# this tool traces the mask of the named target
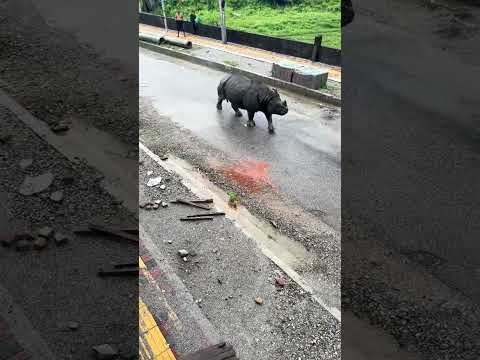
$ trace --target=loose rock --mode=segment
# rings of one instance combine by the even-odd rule
[[[285,280],[281,277],[276,277],[275,280],[275,285],[279,287],[284,287],[285,285]]]
[[[108,344],[101,344],[103,345],[98,345],[94,347],[93,348],[94,353],[95,351],[96,359],[103,360],[111,359],[115,358],[118,354],[118,351],[110,345]]]
[[[188,251],[184,249],[180,249],[179,251],[178,249],[178,254],[182,257],[188,256],[189,252]]]
[[[50,199],[53,201],[57,202],[61,202],[63,199],[63,191],[55,191],[50,195]]]
[[[149,187],[153,187],[156,186],[160,184],[162,180],[162,177],[159,177],[155,178],[150,178],[147,183],[148,188]]]
[[[166,187],[163,183],[160,187],[161,190],[165,190],[166,188]]]
[[[168,207],[168,203],[164,202],[162,202],[161,205],[163,208]]]
[[[53,181],[54,175],[49,172],[34,177],[26,176],[24,180],[19,189],[20,194],[27,196],[29,196],[43,191],[49,187]]]
[[[263,305],[264,301],[261,297],[257,297],[256,299],[255,297],[255,302],[259,305]]]

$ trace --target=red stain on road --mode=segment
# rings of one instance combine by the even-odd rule
[[[231,180],[232,180],[246,190],[253,193],[259,192],[267,187],[272,189],[273,185],[268,177],[268,170],[270,165],[265,162],[259,162],[252,160],[244,160],[232,165],[222,167],[221,169],[224,175]]]

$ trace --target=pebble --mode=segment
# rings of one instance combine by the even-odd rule
[[[184,262],[187,262],[188,260],[188,258],[186,257],[184,257],[182,258]]]
[[[50,199],[53,201],[57,202],[61,202],[63,199],[63,191],[55,191],[50,195]]]
[[[161,205],[163,208],[168,207],[168,203],[164,202],[162,202]]]
[[[168,240],[167,242],[168,244],[172,244],[174,242],[172,240]]]
[[[285,285],[285,280],[281,277],[276,277],[275,280],[275,285],[279,287],[284,287]]]
[[[147,174],[147,176],[151,176],[153,173],[153,171],[148,171]]]
[[[149,187],[153,187],[159,185],[161,183],[162,177],[158,177],[156,178],[152,178],[148,180],[147,185]]]
[[[180,249],[179,251],[178,249],[178,254],[182,257],[188,256],[189,252],[188,251],[184,249]]]
[[[256,299],[255,297],[255,302],[259,305],[263,305],[264,301],[261,297],[257,297]]]
[[[163,183],[160,187],[161,190],[165,190],[166,188],[166,187]]]

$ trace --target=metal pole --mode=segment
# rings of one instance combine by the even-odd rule
[[[165,31],[168,32],[167,19],[166,21],[165,5],[164,0],[162,0],[162,6],[164,21]]]
[[[220,17],[221,25],[221,31],[222,41],[223,43],[227,43],[227,38],[225,20],[225,13],[224,9],[225,5],[225,0],[219,0]]]

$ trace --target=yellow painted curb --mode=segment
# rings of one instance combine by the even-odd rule
[[[140,298],[139,301],[139,356],[141,360],[176,360],[176,358],[147,306]],[[140,269],[145,269],[145,265],[140,257],[139,260]]]

